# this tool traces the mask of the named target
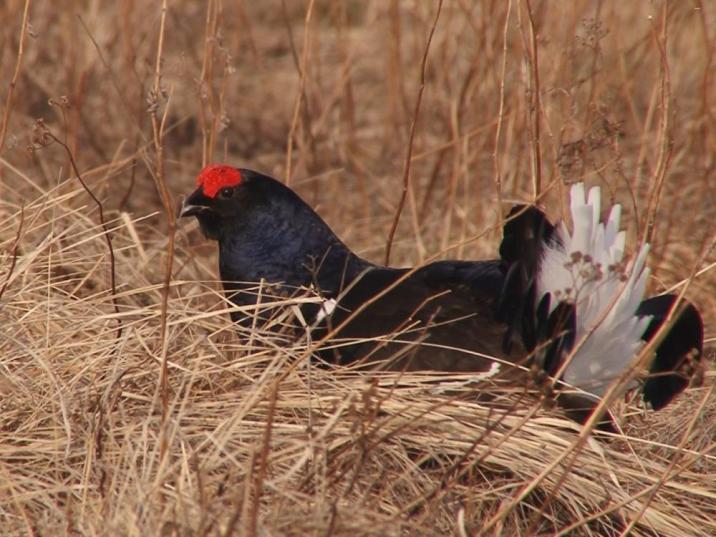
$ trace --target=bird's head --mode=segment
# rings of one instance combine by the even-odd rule
[[[327,290],[338,289],[343,279],[356,274],[367,267],[367,263],[356,256],[347,248],[313,209],[288,187],[279,181],[256,171],[219,164],[212,164],[201,170],[196,181],[197,188],[183,201],[178,217],[196,216],[205,237],[220,242],[219,262],[223,280],[228,281],[257,281],[264,278],[272,282],[283,282],[293,286],[311,285],[316,278],[315,265],[318,261],[323,267],[321,288]]]
[[[196,216],[203,232],[210,239],[219,240],[222,230],[227,222],[238,222],[248,209],[257,205],[259,191],[251,185],[256,182],[255,173],[248,170],[238,169],[229,165],[217,164],[210,164],[201,170],[196,180],[197,188],[184,200],[179,213],[180,217]]]

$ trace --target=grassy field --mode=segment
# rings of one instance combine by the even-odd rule
[[[371,0],[174,1],[4,0],[0,5],[0,374],[0,522],[1,535],[193,536],[314,535],[609,536],[716,536],[716,405],[712,367],[716,313],[716,89],[716,4],[707,1]],[[215,245],[204,240],[194,222],[174,222],[175,209],[204,163],[215,161],[257,169],[284,179],[304,196],[352,248],[373,261],[384,261],[388,234],[408,185],[389,261],[402,266],[439,258],[495,257],[503,215],[514,202],[537,202],[555,219],[563,215],[568,184],[580,180],[603,187],[606,199],[623,203],[630,244],[652,243],[650,292],[683,291],[705,314],[707,347],[704,379],[663,412],[650,414],[631,399],[612,405],[624,433],[591,438],[534,394],[500,385],[478,386],[497,394],[489,405],[471,398],[466,376],[395,375],[309,368],[310,341],[280,341],[258,330],[239,336],[231,325],[217,280]]]

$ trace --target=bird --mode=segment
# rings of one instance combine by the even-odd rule
[[[643,299],[650,272],[645,263],[650,246],[643,244],[630,262],[625,258],[626,233],[620,229],[621,206],[614,205],[604,222],[601,218],[601,198],[599,186],[586,191],[583,183],[575,183],[570,189],[572,230],[565,223],[551,224],[542,210],[532,205],[513,206],[505,220],[499,258],[484,260],[439,260],[415,267],[402,268],[378,265],[355,254],[299,195],[280,181],[256,171],[224,164],[209,164],[198,173],[195,190],[182,202],[179,217],[195,217],[205,237],[218,242],[220,276],[227,299],[236,305],[230,316],[238,326],[255,327],[257,318],[268,322],[275,310],[255,307],[267,296],[289,296],[312,290],[320,299],[302,302],[300,318],[316,342],[330,336],[330,342],[315,351],[320,360],[338,365],[359,364],[381,370],[458,372],[524,384],[535,376],[555,379],[556,399],[570,418],[585,423],[611,386],[628,372],[645,345],[650,354],[646,372],[624,386],[623,391],[640,388],[645,405],[659,411],[687,387],[699,366],[703,351],[703,322],[697,307],[676,294],[665,294]],[[599,428],[614,430],[610,419],[599,421]],[[270,291],[256,291],[262,281]]]

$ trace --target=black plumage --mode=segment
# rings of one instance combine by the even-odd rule
[[[539,291],[538,281],[545,249],[558,247],[559,237],[542,212],[533,207],[517,207],[509,214],[500,251],[501,259],[482,261],[439,261],[412,269],[381,267],[355,255],[299,196],[283,184],[257,172],[214,164],[200,173],[197,190],[186,199],[181,216],[196,216],[206,236],[219,242],[220,275],[229,299],[242,306],[256,303],[255,283],[264,280],[280,294],[291,294],[302,288],[313,287],[327,302],[304,306],[304,318],[313,325],[316,338],[341,326],[333,338],[340,343],[318,351],[324,359],[344,364],[366,359],[378,367],[390,369],[489,372],[490,376],[513,377],[521,369],[504,365],[536,365],[549,374],[557,373],[575,343],[575,306],[567,300],[558,302],[552,294]],[[686,387],[687,381],[682,363],[686,356],[699,359],[703,336],[699,313],[693,306],[685,302],[675,323],[658,345],[651,371],[661,375],[646,382],[645,399],[658,409]],[[635,314],[653,316],[642,337],[649,341],[666,317],[675,299],[670,295],[645,300]],[[594,397],[576,398],[588,411],[578,415],[582,419],[594,404]],[[235,311],[233,321],[248,324],[247,316]]]

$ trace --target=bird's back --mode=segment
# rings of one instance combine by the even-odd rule
[[[321,353],[324,358],[344,364],[359,361],[378,362],[381,369],[450,371],[455,372],[472,372],[495,371],[495,358],[516,362],[524,353],[519,344],[511,347],[506,344],[507,326],[496,318],[503,277],[500,261],[440,261],[414,269],[399,269],[380,267],[369,269],[348,284],[337,300],[331,302],[331,315],[326,317],[318,328],[317,336],[332,332],[332,343]]]

